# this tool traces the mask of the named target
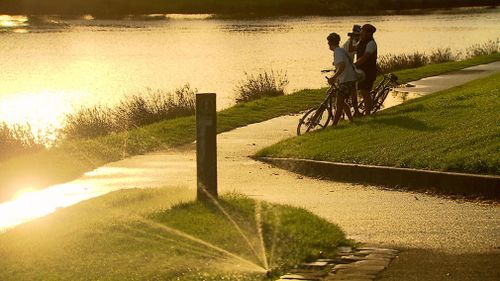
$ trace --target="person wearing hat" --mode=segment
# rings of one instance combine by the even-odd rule
[[[355,90],[355,83],[357,79],[353,64],[344,48],[339,47],[340,37],[337,33],[331,33],[327,38],[330,50],[333,51],[334,59],[333,63],[335,67],[335,73],[333,77],[328,79],[329,84],[333,84],[338,81],[339,85],[339,92],[336,101],[336,107],[337,109],[333,121],[334,126],[338,123],[343,112],[345,113],[349,120],[352,121],[352,117],[350,107],[345,103],[346,99],[350,97]]]
[[[376,31],[376,28],[370,24],[366,24],[361,27],[360,38],[356,51],[357,60],[355,66],[365,72],[365,79],[358,84],[358,89],[365,103],[365,114],[369,115],[373,106],[373,101],[371,98],[370,93],[377,75],[377,45],[374,39],[373,35]]]
[[[347,52],[352,62],[354,61],[354,57],[356,53],[357,44],[359,43],[361,29],[361,25],[354,24],[351,32],[348,33],[348,37],[349,37],[343,45],[343,47]],[[358,107],[358,99],[356,91],[354,90],[351,97],[355,115],[360,115]]]
[[[348,33],[348,38],[343,45],[343,48],[346,50],[352,61],[354,61],[354,56],[356,53],[356,48],[359,41],[361,29],[361,25],[354,25],[352,30],[353,31]]]

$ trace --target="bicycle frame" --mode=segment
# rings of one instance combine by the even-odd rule
[[[300,135],[319,128],[325,128],[334,117],[336,109],[336,100],[339,89],[339,85],[333,83],[326,92],[326,97],[318,106],[310,109],[299,119],[299,123],[297,127],[297,134]],[[397,76],[391,73],[383,76],[383,80],[370,92],[374,105],[370,113],[374,113],[380,109],[391,88],[397,85]],[[364,101],[359,104],[359,108],[364,111]],[[332,71],[326,69],[323,73]],[[348,102],[352,99],[347,99],[346,102]]]

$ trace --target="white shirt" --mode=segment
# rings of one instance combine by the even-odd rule
[[[377,49],[377,45],[375,41],[373,40],[371,40],[371,41],[367,43],[365,50],[365,54],[369,53],[370,54],[374,54]]]
[[[349,51],[349,47],[350,43],[352,40],[352,38],[348,38],[344,44],[343,44],[342,48],[346,50],[347,53],[351,59],[351,61],[354,61],[354,56],[356,53],[356,48],[359,41],[353,41],[354,51],[350,52]]]
[[[338,77],[339,83],[343,83],[348,82],[355,81],[357,80],[357,76],[354,70],[354,68],[352,62],[349,58],[347,52],[342,48],[338,47],[333,50],[334,56],[334,62],[333,64],[335,65],[336,69],[339,69],[339,64],[343,62],[345,63],[345,67],[343,71]]]

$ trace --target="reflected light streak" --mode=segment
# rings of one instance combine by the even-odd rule
[[[37,191],[32,191],[28,189],[19,193],[14,200],[1,204],[0,205],[0,233],[14,226],[54,212],[59,208],[66,207],[94,196],[85,191],[83,187],[75,185],[71,186],[67,185],[61,185],[53,188]]]
[[[14,16],[8,15],[0,15],[0,27],[8,28],[21,27],[25,27],[29,25],[28,22],[28,17],[19,15]]]
[[[89,172],[79,179],[69,183],[57,185],[44,189],[35,191],[27,189],[21,192],[12,200],[4,203],[0,203],[0,233],[6,231],[10,228],[54,212],[58,209],[70,206],[80,202],[86,200],[106,194],[113,191],[130,188],[148,188],[154,185],[144,169],[136,169],[113,167],[102,167],[90,172]]]

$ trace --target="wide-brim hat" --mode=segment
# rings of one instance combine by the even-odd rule
[[[361,30],[361,26],[359,25],[353,25],[353,27],[352,32],[348,33],[348,36],[359,35],[360,35]]]

